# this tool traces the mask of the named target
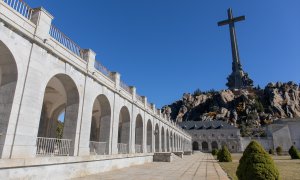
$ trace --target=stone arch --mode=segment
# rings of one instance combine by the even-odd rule
[[[130,114],[128,108],[125,106],[123,106],[120,111],[119,117],[118,134],[118,150],[119,154],[125,154],[129,153],[129,149],[130,131]]]
[[[211,144],[212,150],[215,149],[219,149],[218,144],[216,141],[213,141]]]
[[[152,152],[152,136],[153,132],[152,123],[150,119],[149,119],[147,123],[147,137],[146,135],[147,139],[147,151],[148,153]]]
[[[143,151],[143,120],[141,115],[139,113],[136,118],[135,129],[135,152],[138,153],[142,153]]]
[[[170,140],[169,129],[167,129],[166,132],[166,151],[169,152],[170,152]]]
[[[11,52],[5,44],[1,41],[0,42],[0,115],[1,113],[0,120],[0,131],[1,135],[0,142],[0,158],[2,155],[2,153],[5,142],[8,126],[12,109],[13,102],[15,94],[16,87],[18,79],[18,71],[16,62]]]
[[[164,152],[165,152],[165,131],[163,126],[161,129],[161,151]]]
[[[209,150],[208,145],[209,144],[205,141],[203,142],[202,143],[202,151],[206,152],[207,151]]]
[[[177,151],[177,135],[178,134],[174,133],[174,150],[172,151]]]
[[[101,95],[97,96],[94,102],[92,111],[92,115],[90,137],[90,150],[91,154],[101,155],[106,154],[108,154],[109,150],[110,133],[111,117],[111,107],[108,99],[105,95],[101,94]]]
[[[159,126],[156,122],[154,133],[155,137],[155,152],[159,152],[159,147],[160,141],[159,137],[160,129],[159,131]]]
[[[173,139],[174,141],[173,133],[174,132],[170,131],[170,152],[173,152],[174,150],[174,148],[173,143],[174,145]]]
[[[37,149],[37,154],[45,154],[66,155],[74,155],[74,145],[76,133],[78,115],[79,105],[79,93],[77,87],[75,83],[71,77],[65,74],[57,74],[50,79],[47,84],[45,89],[43,102],[42,107],[38,132]],[[47,138],[66,139],[60,143],[64,143],[64,149],[60,149],[59,141],[53,144],[53,140]],[[70,143],[70,149],[68,150],[65,149],[67,143],[68,145],[67,139]],[[45,148],[45,144],[49,145]],[[59,121],[59,115],[61,119]]]
[[[194,151],[198,151],[199,149],[199,143],[196,141],[194,141],[192,145],[192,147]]]

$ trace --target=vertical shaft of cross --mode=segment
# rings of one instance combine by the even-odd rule
[[[233,22],[229,23],[230,36],[231,40],[231,44],[232,52],[234,71],[238,71],[240,69],[240,65],[238,64],[240,64],[239,53],[238,48],[236,35],[234,21],[233,17],[232,10],[230,7],[227,12],[228,14],[228,20],[232,21]]]
[[[230,37],[231,42],[232,58],[232,72],[230,76],[228,78],[228,82],[226,85],[230,88],[237,89],[248,86],[251,86],[253,81],[247,77],[247,74],[243,72],[240,60],[238,47],[235,28],[235,23],[241,21],[245,20],[245,16],[234,17],[232,13],[232,9],[230,7],[227,11],[228,17],[228,19],[218,22],[218,26],[229,25]],[[246,80],[248,81],[246,83],[245,79]]]

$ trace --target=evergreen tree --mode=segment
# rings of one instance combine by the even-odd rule
[[[219,161],[220,162],[232,162],[232,159],[231,154],[228,149],[227,146],[222,146],[222,149],[218,152],[217,157],[217,158]]]
[[[300,154],[296,148],[295,146],[291,146],[291,148],[289,150],[289,155],[290,155],[292,159],[300,159]]]
[[[218,149],[213,149],[212,151],[212,155],[214,155],[214,156],[218,154]]]
[[[281,146],[278,146],[276,149],[276,151],[277,155],[281,156],[282,155],[282,151],[283,151]]]
[[[238,177],[239,180],[278,180],[279,178],[279,172],[274,163],[272,158],[270,156],[257,141],[252,141],[247,147],[244,152],[242,158],[240,159],[238,168],[236,173]]]

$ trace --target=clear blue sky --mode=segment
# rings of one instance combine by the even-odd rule
[[[33,7],[42,6],[50,12],[55,18],[53,23],[61,30],[82,47],[93,49],[97,54],[97,59],[111,70],[120,72],[123,80],[128,84],[136,86],[139,94],[147,96],[150,101],[155,103],[158,108],[180,98],[184,92],[192,92],[197,88],[204,90],[215,89],[225,89],[226,77],[231,73],[231,56],[228,27],[218,27],[217,22],[227,17],[226,10],[231,6],[235,16],[246,15],[246,21],[236,24],[241,61],[244,69],[257,84],[264,86],[269,82],[282,81],[291,81],[300,82],[300,0],[253,0],[249,1],[233,0],[111,0],[63,0],[25,0]]]

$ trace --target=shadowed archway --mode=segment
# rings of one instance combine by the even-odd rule
[[[0,120],[0,134],[1,132],[0,141],[0,157],[2,157],[2,153],[6,137],[8,125],[10,118],[12,107],[13,102],[18,78],[18,72],[16,63],[14,58],[11,52],[10,51],[2,41],[0,41],[0,108],[0,115],[1,113]]]
[[[95,100],[93,105],[92,116],[91,124],[90,139],[90,146],[89,144],[91,154],[98,155],[108,154],[109,150],[110,131],[111,117],[111,109],[109,101],[105,95],[99,95]]]

